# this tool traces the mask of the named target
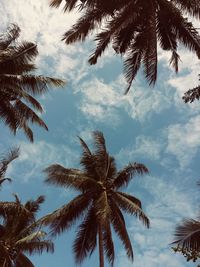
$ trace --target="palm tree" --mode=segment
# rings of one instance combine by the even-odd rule
[[[33,141],[33,133],[29,125],[29,123],[37,124],[47,130],[48,129],[45,123],[36,113],[33,109],[42,113],[43,109],[41,105],[33,96],[44,94],[48,89],[49,86],[63,86],[64,82],[59,79],[31,74],[37,68],[33,63],[38,54],[37,45],[30,42],[15,43],[20,33],[20,28],[13,23],[8,29],[7,33],[0,36],[0,117],[15,135],[18,129],[22,129],[29,139],[31,141]],[[30,104],[32,108],[28,106]]]
[[[50,241],[45,239],[46,233],[41,230],[40,229],[37,224],[35,216],[40,207],[40,204],[44,202],[44,198],[42,195],[35,200],[31,200],[27,202],[23,205],[20,201],[16,195],[15,197],[15,202],[0,202],[0,216],[1,220],[0,231],[0,266],[5,267],[34,267],[33,263],[29,260],[25,253],[27,253],[31,255],[35,253],[40,253],[40,254],[44,251],[53,252],[53,243]]]
[[[79,138],[83,151],[80,162],[83,167],[82,170],[70,168],[69,169],[57,164],[52,165],[45,169],[47,176],[46,181],[47,183],[70,188],[77,190],[80,194],[71,201],[54,212],[44,217],[41,222],[50,226],[53,235],[59,234],[70,227],[81,215],[85,217],[78,228],[76,237],[73,246],[73,250],[75,257],[77,263],[81,263],[87,255],[91,255],[96,247],[98,240],[100,267],[104,267],[104,252],[109,262],[113,264],[115,255],[114,252],[114,246],[112,238],[111,225],[121,240],[129,258],[133,260],[133,252],[122,211],[137,217],[143,222],[146,227],[149,227],[149,220],[142,210],[141,201],[133,196],[119,191],[122,187],[127,186],[132,178],[136,175],[142,175],[148,173],[148,169],[143,164],[137,163],[129,164],[120,171],[117,172],[114,158],[108,154],[103,134],[97,131],[93,133],[95,148],[94,152],[91,151],[83,139]]]
[[[164,51],[170,51],[172,55],[170,61],[176,72],[178,72],[178,63],[180,58],[177,52],[179,42],[191,51],[195,52],[198,58],[200,58],[200,37],[193,24],[184,17],[185,13],[192,17],[199,19],[200,15],[200,4],[199,0],[190,1],[180,0],[169,1],[167,0],[152,0],[148,1],[128,0],[111,0],[107,1],[101,0],[82,0],[80,4],[78,0],[65,0],[64,11],[70,11],[76,8],[82,11],[80,19],[64,34],[63,39],[67,45],[79,41],[84,41],[89,34],[96,29],[100,31],[95,36],[96,45],[96,49],[89,59],[89,64],[95,64],[104,51],[111,44],[115,51],[124,56],[124,71],[126,79],[128,83],[126,93],[128,92],[135,77],[142,64],[145,77],[150,85],[154,85],[157,78],[157,65],[158,59],[157,46],[159,45]],[[54,7],[59,7],[63,0],[50,0],[50,5]]]
[[[6,178],[5,175],[9,164],[19,156],[19,148],[13,148],[8,154],[3,157],[2,158],[0,161],[0,186],[1,186],[3,182],[7,180],[7,181],[11,181],[11,178]]]

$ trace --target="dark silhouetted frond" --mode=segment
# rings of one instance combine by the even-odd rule
[[[96,216],[95,216],[93,208],[90,207],[90,208],[83,221],[79,226],[77,230],[77,234],[73,245],[73,249],[75,256],[76,261],[78,264],[82,262],[88,255],[92,253],[96,246],[97,227]]]
[[[116,189],[119,189],[120,187],[127,186],[131,179],[136,175],[141,175],[148,174],[149,172],[146,166],[142,164],[138,163],[135,163],[131,164],[131,163],[128,165],[122,170],[118,172],[117,176],[114,181],[114,185]]]
[[[183,97],[182,97],[185,103],[191,102],[189,103],[191,103],[196,100],[199,100],[200,98],[200,86],[198,86],[194,88],[189,90],[186,92],[185,92]]]
[[[115,201],[116,201],[121,209],[126,212],[130,214],[132,214],[139,218],[148,229],[150,225],[149,219],[148,218],[140,207],[131,200],[125,196],[121,194],[117,194],[119,193],[117,191],[114,196]]]
[[[127,232],[124,218],[119,208],[115,203],[113,200],[111,203],[111,222],[115,231],[121,240],[123,244],[126,251],[128,257],[132,260],[133,260],[133,252],[131,243]]]
[[[199,251],[200,249],[200,222],[195,220],[189,219],[191,220],[187,219],[189,220],[185,220],[181,225],[177,226],[176,231],[174,235],[176,239],[173,243],[173,244],[177,244],[182,247],[181,248],[189,250],[194,250]]]

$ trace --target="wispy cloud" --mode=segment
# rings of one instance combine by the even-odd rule
[[[172,125],[168,127],[168,141],[167,152],[172,154],[176,157],[179,162],[180,167],[183,168],[187,167],[196,154],[199,148],[200,142],[199,135],[200,137],[200,115],[196,115],[198,116],[193,117],[186,123],[180,123]]]
[[[157,160],[160,159],[161,154],[160,156],[162,149],[163,151],[163,144],[157,140],[155,140],[151,137],[142,135],[140,135],[136,137],[135,144],[126,148],[121,149],[117,156],[120,160],[123,160],[124,157],[127,160],[132,160],[137,157],[139,156],[145,158],[153,160]]]
[[[47,167],[51,164],[56,164],[54,163],[62,164],[67,167],[71,168],[74,162],[78,162],[77,160],[78,156],[76,152],[66,145],[57,145],[48,143],[44,141],[40,141],[33,144],[25,142],[21,142],[20,149],[21,152],[19,158],[12,164],[12,168],[9,171],[8,175],[12,176],[11,177],[16,175],[16,173],[20,175],[20,179],[25,182],[28,182],[30,178],[35,178],[36,173],[41,173],[43,169]]]

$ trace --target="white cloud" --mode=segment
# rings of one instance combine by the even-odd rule
[[[33,144],[24,142],[20,142],[20,155],[18,159],[12,164],[12,168],[10,169],[8,174],[12,177],[16,172],[20,175],[20,179],[25,182],[28,182],[30,178],[35,177],[35,173],[41,173],[43,169],[47,167],[51,164],[59,163],[66,167],[70,167],[71,168],[75,161],[77,163],[78,155],[66,145],[57,145],[48,143],[44,141],[40,141]]]
[[[118,110],[126,112],[128,116],[135,120],[143,122],[154,114],[158,114],[164,110],[169,108],[172,104],[171,100],[173,99],[173,96],[170,96],[169,91],[165,87],[162,92],[157,89],[152,90],[148,88],[143,88],[140,83],[136,82],[128,95],[123,95],[126,84],[121,74],[113,82],[109,83],[97,78],[94,78],[89,81],[84,82],[81,86],[78,87],[78,92],[80,89],[83,95],[82,101],[80,107],[81,111],[90,117],[98,121],[104,120],[106,122],[110,122],[115,124],[120,122],[120,118],[118,114]]]
[[[167,152],[172,154],[176,157],[179,162],[181,168],[183,168],[187,167],[193,158],[196,154],[199,148],[200,144],[200,115],[197,115],[189,120],[186,124],[175,124],[168,127],[168,141]]]
[[[117,156],[121,162],[124,158],[127,160],[131,161],[135,159],[139,156],[143,156],[141,157],[146,158],[153,160],[159,160],[160,158],[160,154],[163,149],[164,144],[157,140],[156,141],[152,138],[148,136],[141,135],[137,136],[135,140],[135,144],[126,148],[121,149]]]

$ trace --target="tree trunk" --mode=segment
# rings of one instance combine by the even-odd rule
[[[103,267],[104,267],[104,261],[103,246],[103,238],[102,231],[102,227],[101,223],[99,223],[98,230],[99,246],[99,261],[100,265],[98,266]]]

